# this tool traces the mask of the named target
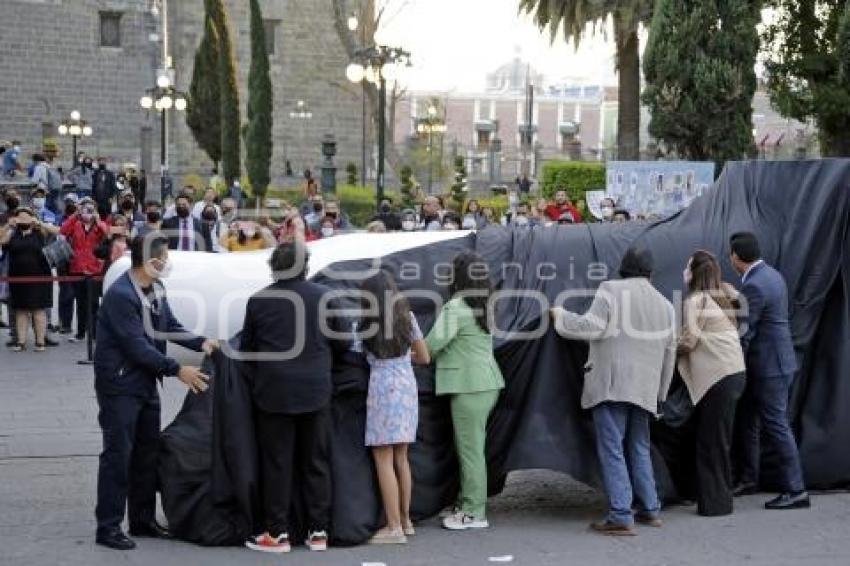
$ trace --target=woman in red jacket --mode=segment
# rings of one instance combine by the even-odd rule
[[[94,253],[99,244],[109,236],[110,230],[109,226],[101,220],[91,199],[83,199],[77,212],[65,221],[60,232],[68,241],[74,252],[69,268],[69,274],[73,276],[100,276],[103,270],[103,261],[97,258]],[[97,302],[100,294],[101,282],[90,282],[84,280],[74,283],[77,315],[77,330],[74,340],[84,340],[90,320],[95,321],[97,312]],[[91,298],[91,313],[87,312],[88,296],[90,287],[93,294]],[[94,323],[90,330],[94,333]]]

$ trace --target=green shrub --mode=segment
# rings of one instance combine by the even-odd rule
[[[357,166],[354,162],[349,162],[345,169],[346,173],[347,185],[357,185],[358,170]]]
[[[550,161],[543,164],[542,181],[541,187],[544,196],[551,199],[557,190],[565,189],[573,202],[585,199],[584,193],[589,190],[597,190],[604,189],[606,185],[605,170],[605,164],[597,162],[563,161]]]
[[[497,222],[508,209],[508,199],[506,195],[499,195],[486,198],[478,198],[477,200],[481,208],[489,207],[494,210],[494,217]],[[464,204],[465,209],[466,204]]]

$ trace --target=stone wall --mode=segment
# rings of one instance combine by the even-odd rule
[[[78,149],[109,157],[116,166],[126,162],[145,164],[154,176],[159,170],[159,115],[140,108],[139,99],[153,83],[161,58],[160,43],[150,41],[150,34],[158,31],[158,19],[150,14],[150,0],[2,0],[3,30],[0,34],[0,139],[21,139],[25,156],[39,150],[45,133],[58,139],[63,150],[60,162],[70,163],[71,141],[56,135],[56,125],[76,108],[94,129],[94,137],[81,141]],[[272,182],[281,184],[287,158],[295,170],[317,169],[321,161],[320,142],[325,133],[334,132],[338,143],[338,166],[341,172],[348,161],[360,163],[361,104],[359,87],[349,84],[344,73],[348,60],[333,25],[331,0],[262,0],[265,20],[276,20],[275,52],[270,58],[274,98]],[[170,0],[169,5],[169,33],[178,89],[188,90],[196,48],[203,32],[203,0]],[[207,178],[211,165],[192,138],[182,115],[171,112],[170,168],[178,184],[184,174],[198,173]],[[247,97],[247,77],[250,66],[250,29],[248,0],[227,0],[239,80],[243,122]],[[100,47],[100,11],[121,12],[121,48]],[[314,117],[303,123],[288,117],[298,99],[306,101]]]

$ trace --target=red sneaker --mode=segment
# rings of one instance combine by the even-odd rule
[[[265,533],[254,537],[245,542],[245,546],[250,549],[260,552],[277,554],[291,552],[291,547],[288,539],[288,535],[284,533],[276,537],[272,537],[269,533]]]

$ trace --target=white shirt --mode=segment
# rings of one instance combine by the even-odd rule
[[[764,262],[761,258],[751,265],[743,275],[741,279],[743,284],[744,281],[745,283],[748,276],[753,269]]]

